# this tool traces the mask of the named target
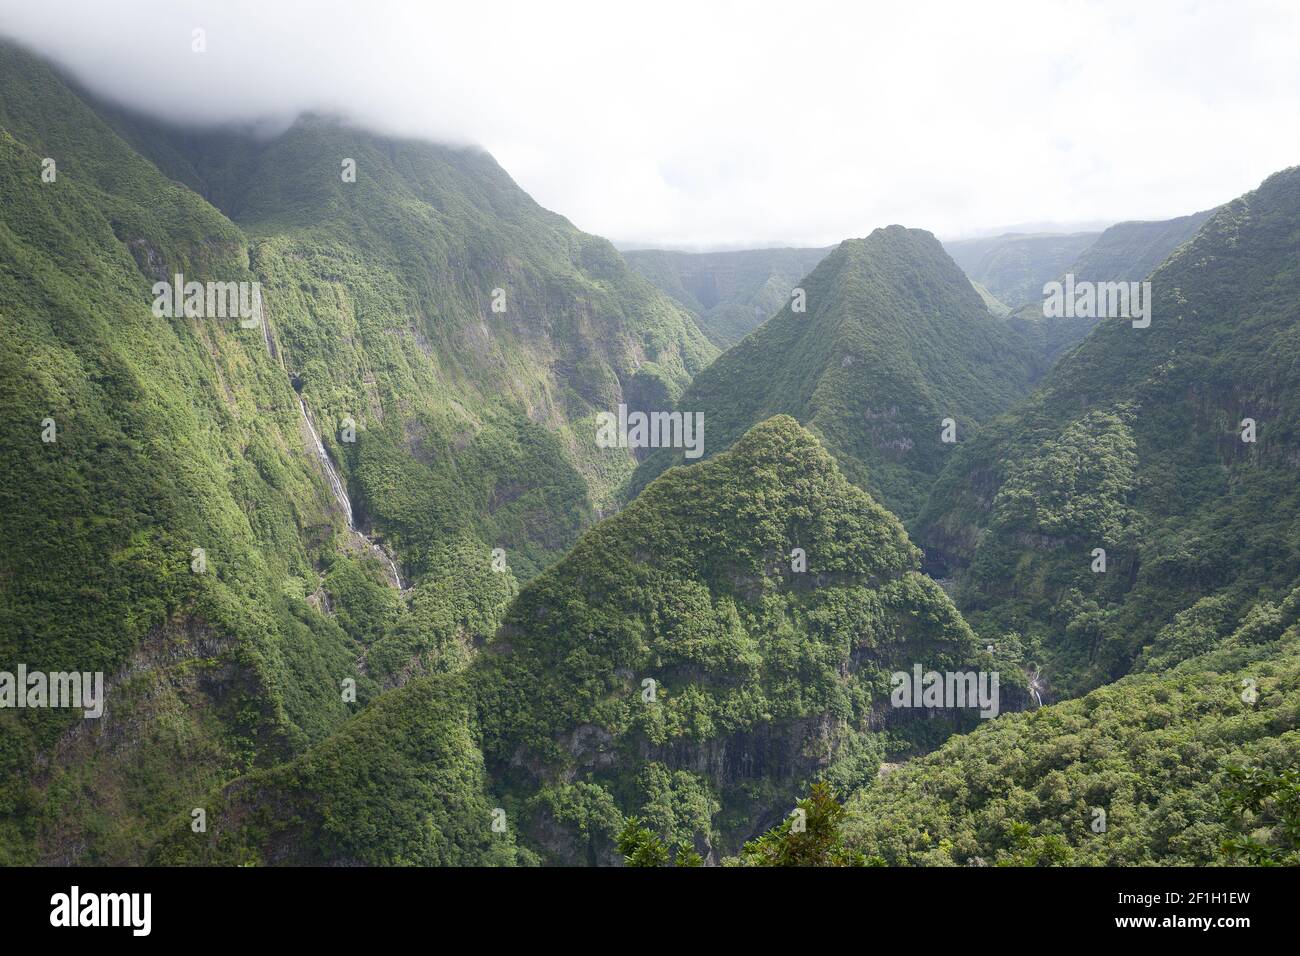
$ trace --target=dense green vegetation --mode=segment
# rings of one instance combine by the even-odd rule
[[[655,832],[644,826],[638,817],[627,817],[624,828],[619,835],[617,843],[618,852],[622,854],[624,865],[630,867],[658,867],[670,865],[684,867],[697,867],[703,865],[703,859],[690,844],[683,842],[671,851]]]
[[[377,137],[316,116],[270,139],[172,130],[94,102],[26,51],[0,43],[0,312],[10,347],[0,359],[0,410],[6,418],[0,539],[0,669],[105,671],[110,702],[104,720],[78,727],[66,711],[0,712],[0,861],[136,861],[162,826],[213,788],[249,770],[279,764],[329,736],[382,689],[464,667],[522,580],[556,559],[612,498],[635,464],[629,453],[595,448],[594,415],[623,401],[665,407],[716,352],[685,312],[629,270],[611,246],[535,205],[485,153]],[[233,320],[154,317],[152,285],[181,272],[188,281],[260,281],[265,304],[266,333]],[[311,447],[294,389],[300,390],[351,495],[357,522],[396,556],[409,588],[398,596],[372,550],[348,530]],[[356,159],[357,181],[343,182],[342,159]],[[356,681],[356,704],[341,699],[342,681]],[[41,179],[46,157],[57,163],[54,181]],[[50,417],[58,440],[41,441]],[[491,310],[499,287],[506,311]]]
[[[1213,214],[1115,226],[1070,259],[1089,279],[1139,278],[1158,261],[1151,328],[1116,320],[1044,331],[991,313],[1079,237],[975,247],[1012,292],[972,285],[929,233],[893,226],[825,250],[622,256],[533,203],[485,153],[383,137],[310,115],[271,139],[171,129],[99,104],[22,50],[0,43],[0,419],[0,670],[104,671],[108,695],[102,720],[63,710],[0,710],[0,863],[762,866],[1300,863],[1300,392],[1299,388],[1300,169],[1286,170]],[[596,447],[594,417],[619,405],[705,413],[705,461]],[[154,316],[151,285],[179,272],[196,281],[260,281],[266,302],[265,330],[231,320]],[[891,674],[912,669],[999,673],[1001,715],[891,707]],[[358,528],[350,528],[312,441],[301,400],[343,478]],[[1069,346],[1057,366],[1023,399],[1045,356]]]
[[[1300,506],[1294,469],[1300,453],[1295,304],[1300,298],[1300,267],[1293,250],[1300,232],[1300,171],[1292,169],[1270,177],[1259,189],[1223,207],[1152,276],[1154,303],[1150,328],[1136,329],[1125,319],[1103,320],[1082,344],[1066,355],[1033,395],[958,449],[916,525],[931,568],[958,576],[959,603],[977,629],[992,641],[1009,632],[1040,652],[1046,678],[1059,694],[1071,695],[1124,675],[1137,664],[1160,668],[1215,644],[1254,601],[1281,598],[1300,572]],[[1095,548],[1106,549],[1106,572],[1093,572]],[[1241,440],[1247,417],[1256,421],[1256,442]]]
[[[637,250],[622,253],[630,267],[691,312],[702,331],[720,350],[731,347],[786,305],[792,289],[832,250],[826,248],[772,248],[726,252],[692,253],[662,250]]]
[[[609,859],[619,827],[611,806],[649,821],[669,847],[688,841],[699,851],[734,852],[772,806],[788,805],[805,782],[820,776],[844,791],[873,779],[882,758],[926,750],[951,731],[975,724],[973,713],[947,711],[926,717],[888,707],[889,673],[920,663],[938,670],[1003,669],[1010,701],[1016,692],[1015,664],[982,651],[941,588],[916,572],[919,557],[897,520],[846,480],[813,437],[787,416],[758,425],[731,449],[699,465],[669,470],[623,511],[587,533],[564,560],[524,587],[479,660],[480,714],[489,769],[525,822],[522,826],[556,859],[581,859],[564,847],[583,844],[593,860]],[[792,570],[795,547],[806,554],[807,571]]]
[[[561,217],[540,207],[484,152],[374,136],[324,117],[304,117],[270,143],[229,133],[185,134],[132,117],[117,116],[124,133],[171,175],[213,199],[250,237],[250,257],[265,286],[279,352],[319,420],[329,449],[342,464],[361,519],[411,558],[418,573],[425,550],[448,534],[472,534],[510,553],[511,567],[527,578],[562,553],[600,508],[608,507],[635,464],[630,454],[608,455],[594,446],[595,415],[625,402],[638,409],[665,408],[717,353],[686,312],[630,270],[608,241],[581,233]],[[347,416],[359,423],[355,445],[340,444],[337,426]],[[341,178],[344,158],[356,161],[355,183]]]
[[[474,739],[462,677],[452,676],[420,678],[379,699],[325,741],[290,763],[237,780],[216,797],[195,804],[208,810],[206,832],[194,832],[189,812],[153,851],[150,862],[168,865],[199,863],[225,865],[309,864],[396,865],[506,865],[535,862],[535,856],[517,848],[512,827],[493,827],[495,804],[488,798],[482,758]]]
[[[966,440],[980,423],[1005,408],[1023,392],[1032,368],[1028,352],[988,310],[965,277],[930,233],[891,226],[860,240],[847,240],[802,281],[807,312],[795,312],[788,292],[784,309],[698,375],[676,404],[685,412],[704,412],[706,455],[723,450],[754,424],[779,413],[791,415],[822,439],[848,477],[906,521],[917,515],[929,486],[957,445],[943,442],[944,419],[953,419],[957,444]],[[680,451],[654,453],[638,468],[634,489],[682,457]]]
[[[814,780],[847,791],[873,780],[882,760],[926,751],[949,734],[979,722],[970,710],[900,711],[888,707],[889,673],[917,662],[939,670],[1003,668],[1010,702],[1025,696],[1012,662],[983,652],[941,589],[914,571],[919,557],[896,520],[843,478],[813,437],[787,417],[759,425],[731,450],[697,467],[671,470],[623,512],[586,533],[570,554],[524,587],[481,652],[460,671],[414,680],[374,701],[329,738],[284,766],[252,774],[208,798],[210,829],[198,835],[179,819],[156,857],[167,862],[519,862],[685,864],[739,850],[745,838]],[[789,554],[797,546],[808,554],[808,571],[790,571]],[[459,809],[430,823],[429,806]],[[820,835],[824,806],[811,815]],[[503,830],[488,827],[498,808]]]
[[[850,866],[883,865],[884,861],[878,857],[869,858],[845,845],[843,827],[847,812],[837,800],[830,785],[823,781],[813,785],[809,796],[798,803],[794,814],[759,838],[746,844],[737,862],[749,866],[841,867]]]
[[[1069,702],[1000,718],[897,770],[849,801],[847,845],[896,865],[1207,865],[1234,862],[1296,862],[1297,800],[1295,769],[1300,739],[1300,589],[1279,606],[1261,604],[1214,651],[1187,660],[1163,674],[1134,675]]]
[[[1233,862],[1267,866],[1284,865],[1300,865],[1300,767],[1293,766],[1280,770],[1236,766],[1228,768],[1228,779],[1221,795],[1221,805],[1244,833],[1224,841],[1223,851]]]
[[[1058,275],[1051,276],[1048,281],[1062,281],[1066,273],[1073,275],[1076,281],[1105,282],[1145,280],[1182,244],[1192,239],[1214,210],[1201,212],[1165,221],[1139,221],[1121,222],[1104,230]],[[1047,371],[1062,353],[1084,339],[1097,323],[1093,317],[1044,317],[1042,285],[1034,296],[1008,319],[1009,326],[1029,343],[1037,353],[1042,371]]]
[[[6,429],[0,461],[0,669],[103,671],[110,695],[104,719],[75,728],[67,710],[4,710],[0,721],[0,861],[135,860],[161,820],[217,782],[320,738],[347,715],[330,689],[355,672],[353,643],[333,620],[311,612],[304,599],[318,587],[313,562],[336,524],[303,449],[292,390],[266,357],[260,334],[220,320],[159,320],[150,313],[150,281],[138,265],[156,259],[195,278],[248,279],[246,244],[238,229],[198,196],[166,179],[137,155],[38,61],[6,45],[0,55],[0,310],[8,346],[0,356],[0,410]],[[54,181],[41,181],[42,160],[57,162]],[[35,761],[54,754],[46,773],[34,774]]]
[[[1118,223],[1106,229],[1082,251],[1064,272],[1071,272],[1078,278],[1096,282],[1145,279],[1153,272],[1180,246],[1194,237],[1204,223],[1214,214],[1214,209],[1161,221],[1129,221]]]

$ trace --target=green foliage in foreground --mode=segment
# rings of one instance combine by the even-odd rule
[[[618,852],[623,855],[625,865],[631,867],[659,867],[669,865],[670,859],[673,866],[682,867],[698,867],[703,865],[703,859],[688,842],[679,843],[672,853],[660,837],[649,829],[641,825],[640,819],[634,816],[627,819],[624,829],[620,832],[617,842]]]
[[[1222,795],[1224,810],[1239,820],[1244,835],[1225,840],[1224,851],[1234,862],[1266,866],[1285,865],[1300,866],[1300,767],[1293,766],[1279,771],[1257,767],[1228,767],[1228,780]]]
[[[1294,764],[1300,749],[1300,632],[1295,615],[1283,619],[1267,607],[1247,618],[1218,649],[1180,664],[1167,674],[1135,674],[1076,700],[1002,717],[902,767],[848,801],[847,844],[896,865],[1209,865],[1230,862],[1295,862],[1296,800]]]
[[[744,844],[738,863],[747,866],[836,867],[853,867],[884,864],[879,858],[868,859],[864,854],[845,845],[842,829],[846,811],[838,801],[829,784],[823,781],[813,785],[809,796],[798,803],[796,813],[758,839]]]
[[[885,865],[879,858],[869,859],[861,853],[845,846],[842,829],[845,812],[827,781],[813,783],[808,797],[801,800],[787,819],[758,838],[745,844],[738,857],[726,859],[725,865],[768,867],[856,867]],[[639,867],[688,866],[701,866],[703,860],[688,843],[679,843],[673,852],[658,835],[635,816],[628,818],[618,838],[617,847],[625,866]]]

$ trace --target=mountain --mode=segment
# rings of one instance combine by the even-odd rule
[[[1045,667],[1045,680],[1063,694],[1075,694],[1124,675],[1146,658],[1170,666],[1225,639],[1253,601],[1280,600],[1300,574],[1300,504],[1294,470],[1300,459],[1300,376],[1297,372],[1296,303],[1300,301],[1300,271],[1294,251],[1300,231],[1300,168],[1272,175],[1258,189],[1222,207],[1151,275],[1153,302],[1150,327],[1135,329],[1127,319],[1103,319],[1081,344],[1065,355],[1033,394],[958,449],[943,472],[914,528],[933,573],[957,577],[959,604],[986,637],[1014,632]]]
[[[1130,281],[1152,265],[1153,319],[1030,328],[926,232],[891,226],[828,251],[782,250],[709,260],[645,259],[666,295],[608,244],[537,206],[485,152],[380,135],[331,117],[304,116],[274,135],[174,128],[106,105],[22,49],[0,42],[0,481],[0,864],[453,865],[620,864],[629,831],[713,864],[797,858],[792,809],[822,808],[837,861],[956,865],[1296,863],[1300,783],[1300,492],[1300,167],[1207,215],[1111,228],[1070,261],[1097,281]],[[700,415],[705,453],[601,440],[627,412]],[[720,354],[695,319],[722,335],[766,295],[775,314]],[[79,706],[46,706],[74,678],[101,689]]]
[[[172,175],[214,201],[252,239],[250,252],[271,306],[271,327],[284,362],[311,410],[333,423],[349,416],[359,423],[356,445],[345,448],[327,432],[361,516],[422,570],[424,551],[448,531],[471,533],[510,552],[513,566],[530,575],[558,555],[600,509],[608,507],[635,464],[630,455],[610,457],[593,444],[594,417],[623,403],[647,409],[670,406],[692,376],[717,354],[687,313],[633,273],[608,241],[581,233],[561,217],[536,205],[486,153],[417,141],[382,138],[322,117],[304,117],[270,143],[224,131],[185,134],[136,121],[123,121],[128,137]],[[343,161],[355,162],[356,182],[342,182]]]
[[[971,280],[978,283],[997,299],[1013,310],[1030,303],[1041,302],[1043,284],[1057,278],[1090,247],[1099,236],[1098,232],[1074,232],[1070,233],[1009,233],[994,237],[949,241],[943,247]]]
[[[1001,707],[1021,706],[1027,699],[1023,678],[981,649],[941,588],[917,572],[919,556],[896,519],[846,480],[813,436],[788,417],[779,417],[754,427],[733,448],[695,467],[669,470],[621,512],[589,530],[567,556],[526,585],[507,609],[500,628],[462,675],[421,679],[383,696],[351,723],[289,767],[237,781],[214,801],[209,834],[197,838],[182,824],[167,838],[161,858],[169,862],[436,862],[448,859],[601,864],[617,862],[615,841],[628,815],[637,814],[674,845],[684,841],[714,860],[784,816],[811,777],[822,774],[846,791],[873,778],[882,759],[927,749],[950,733],[980,722],[972,709],[913,711],[889,706],[889,674],[921,664],[939,671],[1004,667]],[[484,770],[508,827],[494,845],[483,791]]]
[[[1146,278],[1176,249],[1194,236],[1200,228],[1214,213],[1212,209],[1163,221],[1128,221],[1119,223],[1104,230],[1093,243],[1082,251],[1067,271],[1094,282],[1113,281],[1136,281]]]
[[[622,402],[664,407],[717,352],[682,309],[632,272],[610,245],[540,208],[484,153],[377,136],[330,120],[307,116],[275,138],[171,129],[104,106],[21,48],[0,42],[0,314],[10,346],[0,358],[0,406],[7,432],[0,458],[0,671],[103,673],[104,716],[84,722],[65,709],[0,709],[0,862],[137,863],[167,823],[240,774],[295,767],[386,688],[463,669],[522,581],[557,559],[615,496],[635,465],[630,452],[595,447],[594,416]]]
[[[1214,211],[1206,211],[1165,221],[1136,221],[1119,223],[1103,231],[1055,281],[1063,281],[1067,272],[1077,282],[1137,282],[1145,279],[1180,246],[1191,239]],[[1081,341],[1097,322],[1093,317],[1044,317],[1042,288],[1037,299],[1019,308],[1009,320],[1009,325],[1034,345],[1045,371],[1067,349]]]
[[[988,308],[938,241],[928,232],[892,226],[840,244],[800,285],[806,296],[806,312],[797,312],[793,301],[698,375],[676,404],[683,413],[702,413],[705,424],[704,454],[720,452],[752,425],[776,414],[789,414],[817,434],[848,476],[906,522],[921,509],[929,485],[957,444],[944,441],[945,419],[953,419],[957,443],[1023,393],[1032,366],[1028,352]],[[634,489],[683,457],[681,451],[661,450],[646,457],[633,480]]]
[[[631,268],[690,311],[703,332],[721,350],[729,348],[785,305],[793,288],[832,250],[809,248],[772,248],[767,249],[704,253],[690,253],[661,250],[624,251],[623,255]]]
[[[167,267],[197,277],[250,280],[247,239],[224,215],[140,158],[42,63],[9,46],[0,47],[0,307],[9,348],[0,357],[0,406],[7,430],[0,457],[0,671],[103,672],[105,703],[100,721],[74,721],[65,710],[0,710],[0,861],[136,860],[152,825],[232,773],[278,757],[325,734],[347,715],[335,681],[357,674],[351,641],[333,619],[312,612],[305,598],[318,590],[319,538],[341,529],[304,447],[298,407],[285,375],[268,359],[260,335],[228,320],[174,321],[152,314],[150,282],[136,256],[161,255]]]

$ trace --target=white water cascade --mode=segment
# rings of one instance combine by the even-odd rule
[[[395,562],[381,547],[356,528],[353,510],[349,495],[315,427],[304,400],[299,396],[300,412],[336,500],[346,515],[349,531],[357,541],[372,549],[391,574],[391,583],[400,592],[405,588]],[[284,360],[279,354],[269,320],[260,296],[257,303],[257,317],[263,332],[264,344],[268,355],[279,367],[287,372]]]
[[[301,413],[314,445],[319,460],[326,474],[335,498],[346,515],[349,529],[359,540],[367,544],[387,567],[394,585],[400,592],[403,588],[403,583],[396,565],[390,556],[377,544],[371,541],[356,528],[352,506],[346,489],[316,429],[303,399],[299,397],[299,402]]]
[[[320,462],[324,469],[336,499],[345,512],[350,530],[355,530],[353,512],[349,496],[328,454],[307,410],[304,399],[299,398],[299,404],[303,419],[310,433]]]
[[[1040,692],[1042,684],[1040,671],[1036,669],[1027,674],[1029,690],[1038,707],[1045,706]]]

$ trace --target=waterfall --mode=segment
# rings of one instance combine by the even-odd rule
[[[315,446],[318,457],[325,471],[336,499],[346,513],[349,529],[355,531],[353,511],[349,496],[328,454],[318,433],[315,428],[303,399],[299,398],[299,403],[301,412]]]
[[[386,551],[356,528],[352,505],[345,486],[330,457],[316,428],[303,398],[299,396],[300,413],[310,435],[319,461],[325,472],[335,499],[346,515],[349,531],[358,542],[369,545],[388,569],[393,585],[399,592],[405,588],[396,564]],[[259,300],[258,306],[265,347],[269,357],[284,369],[285,364],[278,351],[269,321]]]
[[[396,564],[384,549],[370,540],[356,528],[352,506],[346,489],[312,421],[304,401],[300,396],[299,403],[303,419],[310,433],[319,461],[324,469],[336,500],[346,515],[350,532],[355,535],[358,540],[366,543],[386,566],[391,575],[392,584],[400,592],[404,586]]]
[[[393,577],[394,585],[399,592],[403,590],[404,586],[397,567],[395,563],[387,553],[378,544],[371,542],[371,547],[387,566]]]
[[[1039,689],[1042,687],[1041,672],[1036,669],[1031,672],[1027,672],[1029,690],[1038,707],[1045,706]]]

